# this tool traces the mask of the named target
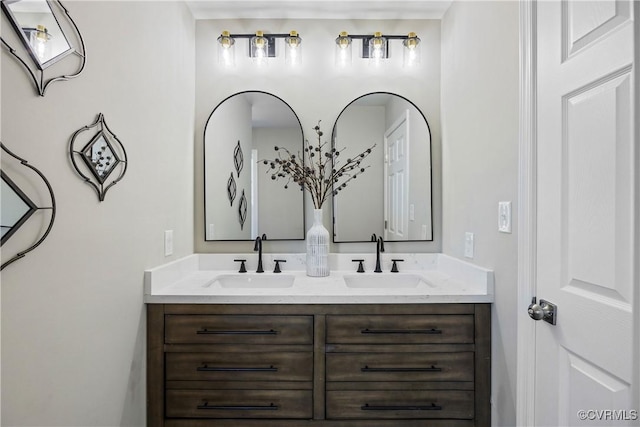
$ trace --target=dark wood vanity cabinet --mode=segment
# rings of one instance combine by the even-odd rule
[[[403,427],[490,426],[490,304],[412,304],[278,305],[148,304],[147,423],[148,427],[252,427],[338,426],[343,427],[396,427],[401,422]]]

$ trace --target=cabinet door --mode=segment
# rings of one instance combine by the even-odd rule
[[[327,353],[326,363],[327,371],[326,375],[327,381],[421,381],[463,381],[470,382],[474,380],[474,360],[472,352],[461,352],[457,353]]]
[[[166,343],[171,344],[186,343],[201,344],[311,344],[313,340],[313,316],[273,316],[229,315],[165,315],[166,330],[165,335]]]
[[[312,392],[308,390],[166,390],[166,408],[167,416],[171,418],[233,418],[244,419],[248,418],[273,419],[292,418],[303,419],[312,417]]]
[[[166,380],[236,381],[312,381],[313,367],[313,352],[279,352],[223,353],[167,353],[166,358]]]
[[[339,315],[335,316],[327,316],[327,343],[364,344],[413,344],[474,343],[474,320],[473,315],[382,315],[366,316],[358,315],[352,316]]]
[[[410,390],[406,391],[327,391],[327,418],[332,419],[425,419],[431,418],[438,419],[452,418],[459,419],[472,419],[474,415],[474,396],[472,391]]]

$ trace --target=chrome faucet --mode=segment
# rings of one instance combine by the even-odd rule
[[[254,251],[258,251],[258,264],[257,268],[256,273],[263,273],[264,271],[262,261],[262,242],[263,240],[267,240],[266,234],[261,235],[263,236],[258,236],[255,241],[254,250]]]
[[[377,237],[375,233],[371,236],[371,242],[376,242],[376,266],[374,272],[376,273],[380,273],[382,272],[381,265],[381,257],[380,253],[385,251],[384,246],[384,241],[382,237]]]

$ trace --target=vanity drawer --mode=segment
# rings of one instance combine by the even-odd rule
[[[307,419],[312,417],[312,392],[308,390],[166,390],[166,416],[173,418],[230,418],[279,419]]]
[[[344,381],[348,382],[361,381],[463,381],[469,382],[474,381],[474,358],[472,352],[460,352],[458,353],[328,353],[326,357],[326,375],[327,381]]]
[[[165,341],[169,344],[186,344],[190,343],[213,344],[313,344],[313,316],[285,316],[219,315],[165,315]]]
[[[474,391],[442,390],[410,390],[406,391],[327,391],[327,419],[442,419],[446,418],[463,419],[472,419],[474,415]]]
[[[313,353],[307,352],[220,353],[166,353],[166,379],[170,380],[259,381],[312,381],[313,371]]]
[[[370,316],[352,315],[338,315],[336,316],[327,316],[327,343],[357,344],[437,344],[441,343],[454,344],[474,343],[474,315],[376,315]]]

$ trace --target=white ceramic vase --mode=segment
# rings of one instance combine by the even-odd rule
[[[322,209],[314,209],[314,221],[312,227],[308,230],[306,238],[306,261],[307,275],[313,277],[323,277],[328,276],[330,272],[329,267],[329,232],[324,226],[322,221],[323,215]]]

